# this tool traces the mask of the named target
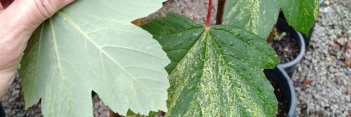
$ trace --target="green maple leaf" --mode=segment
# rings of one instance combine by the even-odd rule
[[[137,113],[146,114],[151,110],[156,111],[161,110],[166,111],[167,90],[169,86],[167,71],[163,68],[170,62],[166,54],[162,49],[161,45],[146,31],[130,23],[135,19],[146,16],[160,8],[165,0],[78,0],[73,4],[62,10],[43,24],[34,34],[30,41],[27,49],[21,63],[20,76],[21,74],[26,108],[38,103],[41,98],[42,112],[44,116],[55,117],[82,117],[93,116],[92,109],[92,101],[91,94],[93,90],[97,93],[104,102],[113,110],[123,115],[130,109]]]
[[[274,116],[278,110],[277,101],[272,86],[263,73],[263,69],[274,68],[279,62],[279,58],[273,49],[262,39],[253,33],[243,30],[231,25],[219,25],[209,28],[204,27],[203,25],[197,24],[191,20],[182,16],[175,14],[169,14],[164,18],[158,18],[141,26],[146,30],[150,32],[160,43],[172,62],[166,68],[170,75],[169,78],[171,86],[168,91],[169,97],[167,104],[168,108],[167,116],[203,116],[207,117],[226,116],[232,116],[236,117],[243,116],[253,117],[258,116]]]
[[[316,20],[318,16],[319,6],[319,0],[227,0],[225,11],[225,19],[230,23],[238,26],[245,29],[250,30],[261,37],[265,39],[267,38],[277,20],[280,9],[282,9],[283,13],[287,20],[289,24],[295,28],[296,30],[300,31],[306,35],[308,35]]]

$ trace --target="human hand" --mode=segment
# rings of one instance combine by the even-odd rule
[[[47,19],[53,15],[60,9],[74,1],[75,0],[14,0],[0,0],[0,62],[0,98],[5,94],[14,79],[14,78],[17,73],[17,65],[19,62],[22,54],[26,47],[28,41],[32,34],[39,25]]]

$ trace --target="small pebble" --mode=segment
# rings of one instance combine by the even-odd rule
[[[351,67],[351,58],[349,57],[345,57],[347,58],[343,58],[345,59],[344,62],[348,67]]]
[[[326,1],[325,0],[323,4],[326,6],[329,6],[330,4],[331,3],[327,0]]]
[[[343,45],[347,44],[348,40],[344,38],[339,38],[336,40],[338,44]]]

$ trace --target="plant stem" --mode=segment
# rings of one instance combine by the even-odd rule
[[[208,11],[208,13],[206,21],[205,27],[209,27],[211,18],[212,6],[212,0],[209,0]]]
[[[226,0],[218,0],[217,14],[216,18],[216,22],[217,26],[218,24],[222,24],[223,20],[224,11]]]

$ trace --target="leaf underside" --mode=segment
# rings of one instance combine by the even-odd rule
[[[279,59],[274,50],[263,40],[254,34],[229,25],[219,25],[209,28],[200,25],[185,17],[175,14],[169,14],[164,18],[157,18],[142,26],[145,30],[149,31],[162,46],[171,60],[171,64],[166,67],[169,74],[170,86],[167,104],[168,110],[167,116],[203,116],[207,117],[224,116],[232,116],[236,117],[243,116],[251,117],[258,116],[274,116],[277,111],[277,101],[273,91],[274,90],[263,73],[263,69],[273,68],[279,63]]]
[[[308,35],[311,29],[314,25],[316,19],[317,19],[319,7],[319,0],[227,0],[225,11],[225,18],[228,22],[244,29],[249,30],[258,35],[265,40],[267,38],[277,20],[280,11],[282,8],[283,13],[289,24],[289,25],[293,26],[296,30],[300,31],[306,35]]]
[[[91,93],[94,90],[107,105],[113,110],[123,115],[130,109],[137,113],[146,114],[151,110],[156,111],[161,110],[166,111],[167,90],[169,86],[167,71],[163,68],[169,64],[169,59],[159,43],[153,39],[151,34],[130,23],[135,19],[146,16],[160,8],[164,0],[79,0],[60,11],[53,17],[44,23],[33,35],[29,43],[21,64],[20,75],[21,75],[26,107],[27,108],[37,103],[41,98],[42,111],[44,116],[53,117],[82,117],[93,116]]]

